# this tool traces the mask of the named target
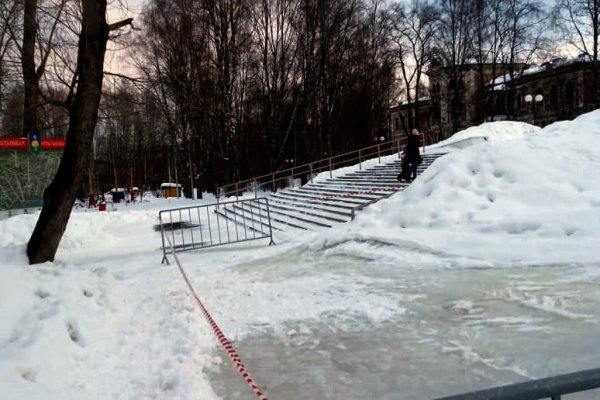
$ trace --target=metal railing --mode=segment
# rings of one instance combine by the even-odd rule
[[[156,228],[161,234],[163,256],[162,263],[169,263],[166,255],[176,252],[219,246],[234,243],[267,238],[271,239],[269,245],[274,244],[273,240],[268,198],[263,198],[226,202],[164,210],[159,211],[159,224]],[[239,205],[239,212],[231,213],[226,210],[226,205]],[[165,235],[169,235],[171,245],[165,244]]]
[[[324,172],[329,172],[331,177],[334,170],[339,168],[358,164],[360,170],[362,167],[362,163],[366,160],[378,158],[381,163],[381,157],[397,153],[398,155],[406,141],[407,137],[399,137],[386,142],[316,161],[273,172],[268,174],[222,186],[217,189],[217,199],[224,197],[236,196],[236,200],[243,192],[253,192],[257,198],[259,191],[270,191],[275,192],[279,189],[291,186],[294,187],[296,179],[301,178],[301,184],[311,181],[318,174]]]
[[[439,400],[532,400],[545,399],[560,400],[562,395],[585,391],[600,388],[600,368],[588,370],[520,383],[479,391],[446,397],[435,399]]]

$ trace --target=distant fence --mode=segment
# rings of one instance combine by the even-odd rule
[[[268,199],[262,198],[245,200],[225,202],[159,211],[159,225],[155,228],[161,232],[163,256],[162,262],[168,262],[167,255],[177,252],[206,248],[247,241],[268,238],[273,245],[272,231]],[[238,212],[228,211],[235,205]],[[169,235],[170,245],[167,243],[165,235]],[[229,210],[226,206],[232,206]]]
[[[50,184],[58,168],[60,161],[61,153],[56,151],[46,151],[36,156],[34,156],[27,152],[0,150],[0,210],[7,210],[15,208],[24,208],[19,205],[29,199],[41,199],[45,188]]]
[[[0,220],[6,219],[18,215],[23,215],[36,213],[37,211],[41,210],[41,204],[39,207],[31,206],[33,207],[25,208],[19,208],[15,209],[3,210],[0,209]]]
[[[440,398],[435,400],[534,400],[543,399],[560,400],[562,395],[570,394],[600,388],[600,369],[591,369],[567,374],[510,385],[474,392]]]

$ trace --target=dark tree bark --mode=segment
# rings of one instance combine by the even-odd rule
[[[11,37],[11,32],[14,31],[14,27],[17,13],[17,3],[13,1],[11,2],[6,2],[0,3],[0,112],[3,112],[4,96],[3,90],[4,88],[5,76],[7,69],[5,64],[6,62],[6,56],[9,50],[14,43]]]
[[[38,125],[38,90],[35,67],[35,48],[37,29],[37,0],[25,0],[24,4],[23,23],[23,40],[21,60],[24,88],[24,104],[23,127],[23,136],[37,131]]]
[[[23,128],[22,132],[24,136],[30,133],[36,132],[40,127],[40,107],[44,104],[41,104],[40,99],[43,95],[40,91],[39,84],[45,72],[47,63],[50,55],[53,49],[53,42],[57,27],[67,0],[62,0],[59,4],[55,15],[52,22],[46,22],[50,25],[44,26],[48,30],[46,39],[46,43],[41,43],[39,39],[43,36],[38,21],[38,0],[25,0],[23,4],[23,36],[21,49],[21,63],[23,78],[24,93]],[[38,47],[40,59],[40,64],[36,67],[36,46]]]
[[[77,190],[81,183],[84,171],[87,166],[97,119],[102,87],[104,60],[109,31],[132,22],[128,20],[109,26],[106,21],[106,0],[82,0],[82,28],[80,36],[76,71],[78,79],[77,90],[72,103],[68,104],[69,110],[69,125],[65,149],[56,176],[44,192],[43,208],[27,247],[27,254],[31,265],[53,260],[68,222]]]

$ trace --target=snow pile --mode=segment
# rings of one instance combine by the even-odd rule
[[[398,243],[407,241],[440,252],[487,262],[558,263],[600,261],[600,178],[600,110],[571,121],[557,123],[538,131],[524,124],[500,122],[487,124],[458,133],[447,141],[451,143],[485,133],[490,140],[447,154],[439,159],[406,190],[367,209],[351,227],[340,227],[345,233],[328,235],[329,242],[375,240]]]
[[[523,122],[505,121],[491,122],[468,128],[455,134],[449,138],[445,140],[428,147],[427,150],[443,149],[443,148],[460,146],[460,143],[467,141],[473,143],[477,139],[483,139],[494,142],[518,139],[526,137],[536,133],[540,132],[540,128]]]

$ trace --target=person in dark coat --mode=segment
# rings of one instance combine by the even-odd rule
[[[407,160],[411,166],[412,179],[414,180],[416,177],[416,173],[418,165],[422,162],[422,157],[421,157],[419,148],[420,146],[420,134],[417,129],[413,129],[407,140],[407,144],[405,149],[405,153]]]
[[[397,177],[398,181],[402,182],[404,181],[408,182],[411,182],[411,170],[409,162],[407,161],[407,157],[405,153],[401,160],[401,171],[399,175]]]

